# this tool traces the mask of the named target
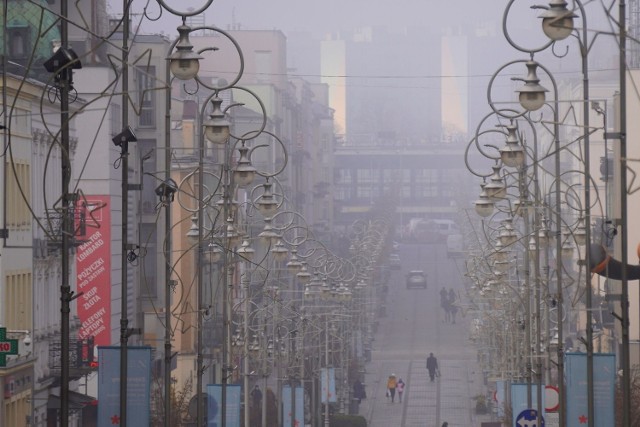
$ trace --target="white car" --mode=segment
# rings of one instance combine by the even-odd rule
[[[427,278],[425,272],[421,270],[412,270],[407,274],[406,279],[406,285],[407,289],[418,287],[425,289],[427,288]]]

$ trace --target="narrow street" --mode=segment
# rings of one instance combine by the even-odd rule
[[[479,419],[474,410],[475,404],[473,396],[484,392],[482,375],[476,363],[476,351],[468,340],[470,316],[464,316],[464,310],[459,311],[455,323],[445,323],[439,292],[442,287],[451,288],[459,295],[463,306],[465,302],[461,275],[453,259],[447,258],[445,244],[419,245],[401,244],[399,250],[402,268],[392,271],[386,303],[386,317],[381,318],[372,351],[372,361],[368,364],[365,378],[367,397],[360,406],[360,414],[366,417],[370,427],[387,427],[391,426],[408,427],[440,427],[445,420],[450,427],[475,427],[488,418]],[[393,404],[385,396],[387,377],[392,374],[403,379],[406,387],[402,403],[396,398]],[[405,285],[405,275],[408,271],[423,269],[428,275],[428,289],[407,289]],[[425,360],[431,352],[437,357],[441,376],[430,382]]]

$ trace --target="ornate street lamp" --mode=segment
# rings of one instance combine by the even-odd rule
[[[525,82],[524,86],[517,90],[519,94],[519,102],[524,109],[528,111],[535,111],[541,108],[545,103],[545,94],[548,90],[539,84],[540,80],[537,75],[537,71],[538,63],[534,61],[527,61],[526,66],[528,71],[527,76],[522,80]]]
[[[567,38],[574,31],[574,18],[577,17],[573,12],[567,9],[567,2],[563,0],[551,0],[547,9],[547,10],[538,17],[542,19],[542,27],[545,34],[550,39],[554,41],[559,41]]]
[[[228,141],[230,134],[230,123],[225,114],[222,112],[221,107],[223,100],[217,96],[214,96],[211,100],[211,104],[213,105],[213,109],[208,118],[203,124],[205,137],[211,142],[215,144],[224,144]]]
[[[512,167],[519,167],[524,164],[525,156],[524,149],[518,140],[517,133],[517,126],[511,124],[505,126],[508,133],[505,146],[500,149],[501,160],[505,166]]]
[[[494,203],[492,199],[488,195],[485,189],[485,185],[482,183],[482,190],[478,199],[474,203],[476,213],[482,217],[486,217],[490,216],[493,212],[494,208]]]
[[[191,32],[191,28],[185,24],[186,20],[186,16],[183,16],[183,24],[177,28],[179,35],[179,39],[175,47],[175,51],[166,59],[170,61],[170,69],[172,74],[177,78],[181,80],[192,80],[198,73],[200,64],[198,63],[202,57],[193,51],[193,46],[189,39],[189,33]]]

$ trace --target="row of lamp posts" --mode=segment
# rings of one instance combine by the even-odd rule
[[[564,379],[564,338],[567,314],[574,301],[565,301],[574,289],[585,296],[585,321],[583,342],[587,358],[587,377],[588,425],[593,426],[596,418],[594,410],[593,343],[591,253],[591,209],[600,204],[592,199],[593,184],[590,172],[590,135],[596,130],[590,127],[588,55],[596,37],[589,38],[585,9],[579,0],[572,1],[572,8],[563,0],[551,0],[548,6],[531,6],[542,10],[542,28],[549,41],[541,47],[529,48],[516,42],[509,32],[507,21],[516,0],[510,0],[505,9],[503,20],[504,35],[511,46],[530,57],[525,60],[515,60],[504,65],[492,76],[487,94],[492,113],[483,119],[467,151],[467,164],[470,171],[483,179],[482,192],[474,206],[481,217],[501,220],[502,224],[496,229],[483,219],[484,236],[488,244],[479,244],[490,257],[470,260],[469,273],[474,282],[473,291],[480,308],[486,311],[476,325],[475,333],[482,337],[484,329],[503,322],[513,322],[522,327],[503,331],[483,345],[483,354],[498,354],[495,347],[524,342],[524,347],[510,354],[506,371],[497,377],[528,381],[527,404],[532,409],[532,372],[536,373],[538,426],[543,413],[542,398],[544,348],[548,349],[547,373],[555,365],[555,379],[559,392],[559,426],[566,426],[566,393]],[[559,92],[555,79],[549,70],[534,60],[534,56],[550,47],[555,55],[555,44],[571,36],[578,40],[582,74],[581,133],[574,145],[581,141],[581,170],[562,170],[561,154],[577,150],[562,141]],[[525,84],[517,91],[521,108],[507,107],[493,99],[493,85],[501,72],[516,64],[525,64],[527,76],[519,80]],[[628,290],[623,267],[622,280],[622,346],[620,365],[622,373],[623,407],[623,425],[629,425]],[[626,265],[626,187],[621,185],[622,209],[622,265]],[[478,154],[496,163],[489,173],[478,172],[471,159]],[[625,97],[621,95],[620,153],[625,151]],[[549,91],[540,84],[538,70],[543,70],[553,89],[553,99],[548,103],[545,93]],[[623,94],[625,76],[624,47],[620,51],[620,86]],[[499,149],[495,144],[497,134],[506,138],[506,145]],[[574,271],[571,261],[578,248],[578,273]],[[498,129],[485,129],[491,118],[498,121]],[[520,216],[519,235],[514,232],[513,221]],[[546,246],[553,234],[555,238],[555,252]],[[626,182],[624,162],[619,167],[622,183]],[[541,157],[542,142],[549,140],[551,144]],[[553,168],[547,168],[546,155],[554,158]],[[624,22],[624,2],[620,2],[620,22]],[[573,28],[576,17],[583,21],[580,30]],[[625,43],[624,28],[620,28],[620,47]],[[543,117],[549,109],[551,113],[550,120]],[[505,369],[501,363],[491,369]],[[530,114],[536,111],[542,120]],[[513,364],[513,354],[520,363]],[[518,200],[511,203],[514,192]]]
[[[199,397],[203,389],[202,378],[206,368],[203,358],[203,317],[210,314],[211,306],[204,303],[205,265],[216,263],[220,268],[220,308],[222,312],[221,371],[222,392],[220,405],[222,426],[226,424],[226,386],[234,373],[232,345],[240,342],[232,333],[234,311],[232,307],[233,289],[241,276],[249,284],[244,287],[245,316],[251,316],[252,294],[250,290],[254,273],[264,267],[253,262],[249,224],[257,212],[261,213],[265,226],[257,237],[262,238],[269,254],[280,264],[284,264],[288,251],[283,241],[291,248],[291,256],[286,264],[296,275],[289,285],[294,290],[300,291],[291,304],[289,315],[303,315],[296,326],[271,325],[271,332],[276,331],[275,338],[266,341],[264,355],[269,356],[269,345],[281,356],[289,340],[289,347],[291,365],[298,365],[300,381],[304,382],[309,367],[317,378],[319,365],[306,365],[310,355],[306,347],[311,331],[325,330],[324,350],[327,355],[331,351],[330,334],[323,322],[303,316],[310,293],[297,287],[308,283],[311,277],[310,268],[332,282],[339,283],[327,291],[324,287],[319,293],[333,302],[332,311],[323,313],[325,323],[332,316],[359,319],[364,342],[371,340],[370,323],[374,320],[368,308],[374,304],[369,300],[359,311],[351,305],[352,312],[336,313],[333,309],[347,310],[353,290],[361,294],[372,287],[366,284],[373,280],[373,262],[380,258],[382,246],[389,230],[387,220],[369,221],[366,227],[359,227],[356,243],[361,244],[352,260],[339,259],[313,238],[299,221],[273,223],[278,211],[286,202],[281,186],[274,191],[273,183],[286,166],[286,147],[276,136],[266,130],[266,110],[258,96],[249,89],[237,86],[244,69],[241,47],[227,32],[212,26],[188,27],[187,18],[201,14],[211,6],[214,0],[203,0],[203,6],[183,11],[173,7],[163,0],[157,0],[162,10],[181,18],[182,23],[177,29],[179,36],[171,45],[167,57],[165,111],[165,177],[155,190],[165,211],[165,243],[164,376],[164,425],[169,427],[175,419],[171,400],[173,345],[176,307],[171,306],[176,267],[172,237],[175,225],[172,201],[182,199],[179,206],[188,212],[194,226],[188,233],[197,254],[195,283],[197,297],[196,322],[196,426],[204,425],[204,402]],[[113,139],[121,149],[122,185],[122,294],[120,346],[120,426],[127,426],[128,340],[133,331],[128,326],[128,209],[128,144],[137,140],[128,124],[128,70],[130,1],[123,0],[122,93],[123,131]],[[178,184],[172,177],[172,159],[175,153],[171,143],[171,94],[172,78],[184,81],[195,79],[199,88],[211,91],[199,111],[197,134],[197,164],[192,172]],[[217,50],[214,46],[195,53],[188,37],[190,33],[202,30],[212,31],[229,39],[238,52],[240,69],[232,81],[213,86],[198,78],[201,53]],[[69,361],[67,357],[69,338],[69,305],[72,299],[69,282],[70,217],[63,214],[62,239],[62,317],[61,426],[69,425]],[[221,94],[234,90],[245,91],[255,99],[263,113],[263,120],[256,130],[241,135],[233,135],[228,110],[239,104],[230,103],[223,109]],[[342,400],[348,399],[348,363],[354,352],[354,333],[350,322],[343,322],[340,341],[343,385]],[[259,171],[251,163],[254,149],[270,147],[263,138],[282,150],[284,161],[269,171]],[[68,87],[71,77],[61,79],[62,145],[68,144]],[[245,318],[242,351],[246,379],[249,357],[257,351],[256,342],[249,343],[250,320]],[[63,156],[63,211],[70,211],[69,178],[69,158]],[[81,66],[77,58],[48,71],[68,73]],[[63,53],[68,42],[66,19],[61,19]],[[234,199],[242,187],[245,210],[241,213]],[[61,1],[61,17],[67,18],[67,0]],[[255,176],[261,177],[262,183],[249,190]],[[323,365],[328,368],[332,361],[326,356]],[[245,382],[245,402],[248,402],[248,388]],[[328,401],[324,422],[328,424]],[[285,241],[287,230],[293,237]],[[282,299],[276,298],[279,304],[287,305]],[[217,165],[212,162],[214,158],[221,159]],[[190,196],[191,203],[183,201]]]

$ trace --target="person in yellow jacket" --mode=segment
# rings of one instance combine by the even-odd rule
[[[388,379],[387,384],[387,393],[390,398],[392,403],[394,402],[395,395],[397,384],[397,380],[395,374],[391,374]]]

